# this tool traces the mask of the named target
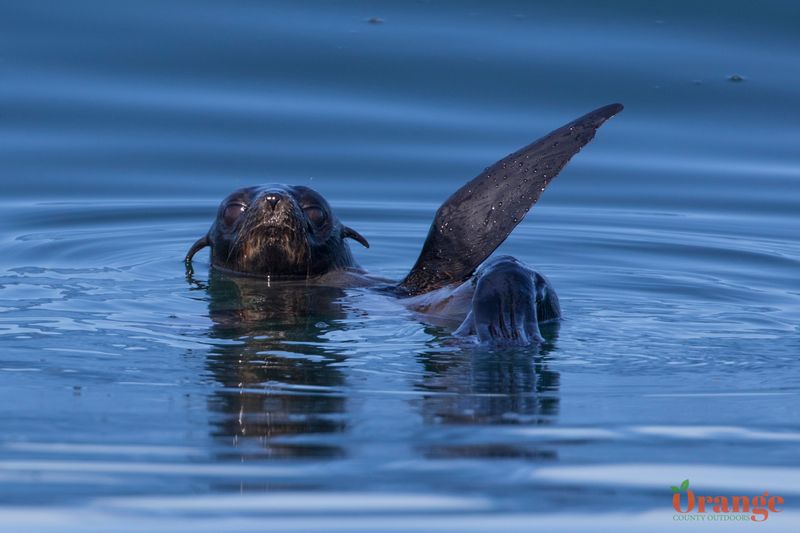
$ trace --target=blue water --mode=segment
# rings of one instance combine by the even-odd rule
[[[781,494],[787,510],[769,517],[764,530],[796,531],[800,518],[800,360],[800,148],[799,4],[791,2],[385,2],[81,2],[3,2],[0,24],[0,526],[3,531],[498,531],[670,531],[695,525],[674,522],[670,487],[687,478],[701,494]],[[309,185],[324,194],[343,221],[370,239],[371,249],[352,248],[359,262],[373,274],[400,279],[414,263],[437,205],[486,165],[595,107],[618,100],[626,106],[567,167],[501,249],[545,272],[559,292],[565,318],[539,349],[491,350],[454,343],[448,329],[424,323],[397,302],[366,290],[259,288],[210,274],[206,252],[197,255],[194,278],[186,279],[181,258],[193,241],[208,229],[219,201],[235,188],[269,181]],[[704,523],[701,530],[738,526]]]

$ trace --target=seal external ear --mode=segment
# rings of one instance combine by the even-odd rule
[[[187,264],[191,263],[193,257],[197,252],[205,247],[210,245],[210,241],[207,235],[197,240],[191,247],[187,253],[185,260]]]
[[[355,240],[368,249],[370,246],[368,242],[364,237],[354,230],[346,226],[343,226],[342,231],[342,238],[351,238]]]
[[[396,288],[409,295],[427,292],[449,284],[466,280],[474,271],[507,237],[537,201],[546,187],[574,155],[593,138],[598,127],[623,109],[622,104],[611,104],[591,112],[562,127],[494,164],[454,193],[438,210],[418,260],[408,275]]]

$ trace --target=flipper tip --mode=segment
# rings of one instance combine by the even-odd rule
[[[612,103],[596,109],[579,118],[566,126],[571,128],[579,126],[595,130],[598,128],[605,122],[623,110],[624,106],[619,103]],[[586,141],[591,140],[591,136]]]
[[[625,108],[621,103],[612,103],[601,108],[597,110],[598,113],[606,117],[606,118],[610,118],[617,114]]]

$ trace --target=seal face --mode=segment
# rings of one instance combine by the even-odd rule
[[[367,241],[355,231],[343,225],[335,216],[327,201],[317,192],[307,187],[272,184],[240,189],[232,193],[221,202],[214,222],[208,234],[194,245],[187,256],[187,262],[201,247],[211,246],[211,261],[216,268],[233,273],[264,277],[309,277],[321,275],[333,270],[358,267],[344,238],[352,238],[368,247]]]

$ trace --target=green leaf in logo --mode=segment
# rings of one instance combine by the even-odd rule
[[[689,480],[687,479],[681,483],[680,488],[681,491],[687,490],[689,486]]]
[[[679,492],[680,490],[679,488],[675,486],[671,486],[671,490],[675,493]]]

